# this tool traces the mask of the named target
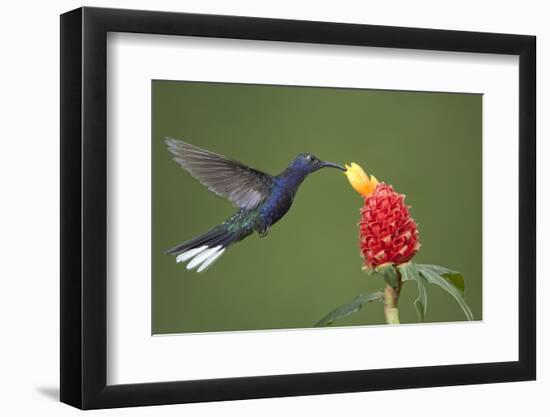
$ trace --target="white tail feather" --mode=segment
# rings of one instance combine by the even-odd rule
[[[193,257],[197,255],[201,252],[208,248],[209,247],[205,245],[198,248],[192,249],[191,249],[178,255],[176,259],[176,262],[181,263],[179,262],[184,262]]]
[[[210,248],[198,254],[188,263],[187,267],[188,271],[196,267],[216,252],[221,248],[221,244],[213,248]]]
[[[225,252],[226,248],[222,248],[222,249],[216,252],[204,261],[197,271],[199,273],[204,271],[205,270],[212,264]]]

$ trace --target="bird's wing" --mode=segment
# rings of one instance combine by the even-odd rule
[[[252,209],[258,206],[267,196],[270,191],[274,181],[272,175],[256,170],[225,156],[208,151],[176,139],[166,138],[168,149],[174,156],[174,160],[202,184],[217,195],[227,198],[238,208]]]

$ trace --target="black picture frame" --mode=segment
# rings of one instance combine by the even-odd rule
[[[535,135],[536,79],[536,38],[532,36],[288,20],[163,12],[94,8],[84,7],[61,15],[61,350],[61,401],[82,409],[89,409],[289,396],[533,380],[536,376],[536,141]],[[328,44],[517,55],[519,62],[519,361],[506,362],[265,376],[118,385],[107,385],[107,303],[106,245],[107,241],[107,179],[106,42],[108,32],[122,32]]]

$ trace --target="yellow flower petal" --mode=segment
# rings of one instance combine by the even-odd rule
[[[371,175],[370,177],[371,185],[372,183],[375,190],[376,186],[380,183],[379,182],[374,175]]]
[[[345,164],[346,170],[344,173],[347,176],[348,180],[354,189],[360,194],[365,197],[373,193],[379,183],[379,181],[373,176],[369,177],[361,167],[353,162],[349,165]]]

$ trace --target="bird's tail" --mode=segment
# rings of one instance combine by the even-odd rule
[[[177,256],[176,263],[190,261],[187,265],[188,270],[198,267],[197,272],[202,272],[214,263],[226,250],[230,245],[243,239],[252,233],[251,229],[229,227],[231,226],[226,222],[218,226],[203,234],[169,249],[166,253]]]

